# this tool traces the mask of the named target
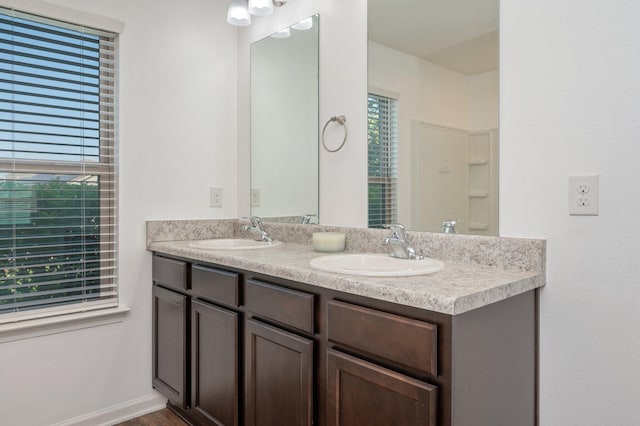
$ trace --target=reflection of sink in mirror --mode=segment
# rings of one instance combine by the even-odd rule
[[[211,239],[207,240],[200,240],[189,243],[189,247],[208,250],[241,250],[256,249],[276,247],[282,244],[280,241],[266,242],[247,239]]]
[[[315,269],[327,272],[364,276],[384,276],[389,277],[425,275],[442,270],[444,266],[442,262],[434,259],[427,258],[419,260],[400,259],[391,257],[386,254],[341,254],[337,255],[322,256],[315,258],[310,261],[310,266]]]

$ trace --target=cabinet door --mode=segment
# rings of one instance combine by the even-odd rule
[[[246,426],[303,426],[312,424],[313,372],[313,341],[252,320],[247,320],[246,331],[246,400],[247,407]]]
[[[192,386],[191,407],[219,426],[238,426],[238,314],[218,307],[197,301],[192,301]]]
[[[173,402],[186,408],[187,399],[186,395],[187,385],[187,314],[188,298],[184,295],[168,290],[158,286],[154,286],[152,291],[153,297],[153,384],[156,389]]]
[[[328,350],[328,393],[327,413],[329,426],[436,426],[436,387],[393,371],[333,350]]]

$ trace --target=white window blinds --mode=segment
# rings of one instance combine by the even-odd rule
[[[117,305],[117,217],[116,118],[116,40],[114,34],[18,12],[0,7],[0,323],[67,312],[73,312]]]
[[[377,95],[369,94],[368,100],[368,227],[380,228],[387,224],[398,222],[397,221],[397,108],[395,99]]]

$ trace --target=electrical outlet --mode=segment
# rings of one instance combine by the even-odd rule
[[[222,207],[222,188],[211,187],[210,190],[210,206],[213,207]]]
[[[599,215],[599,178],[597,174],[592,175],[569,176],[569,215]]]
[[[581,194],[585,194],[589,193],[590,189],[590,187],[588,183],[586,182],[582,182],[577,184],[577,192]]]
[[[251,195],[250,206],[253,207],[259,207],[260,205],[260,189],[256,188],[252,188],[251,191]]]

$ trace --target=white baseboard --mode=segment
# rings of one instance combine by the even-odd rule
[[[166,406],[167,399],[158,393],[154,391],[153,394],[110,407],[91,413],[64,421],[51,426],[109,426],[140,416],[162,409]]]

